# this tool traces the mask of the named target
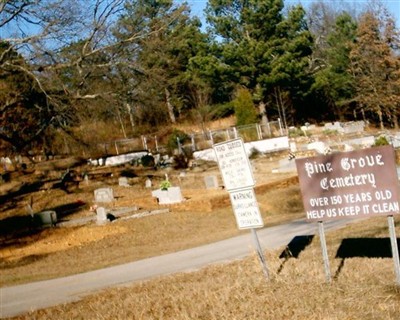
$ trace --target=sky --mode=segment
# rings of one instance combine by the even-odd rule
[[[400,28],[400,0],[380,0],[381,3],[383,3],[393,16],[395,18],[397,27]],[[181,1],[182,2],[187,2],[191,7],[192,14],[197,16],[203,19],[203,11],[207,4],[207,0],[176,0],[177,3]],[[316,1],[314,0],[285,0],[285,4],[294,5],[300,3],[305,7],[309,4]],[[362,7],[371,2],[371,0],[353,0],[351,1],[338,1],[341,2],[347,2],[353,5],[360,6]],[[326,3],[330,1],[335,2],[339,2],[334,0],[325,0]]]

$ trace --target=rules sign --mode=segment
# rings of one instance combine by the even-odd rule
[[[243,188],[253,187],[255,185],[250,165],[244,146],[242,139],[236,139],[213,145],[213,147],[216,155],[218,164],[221,172],[225,187],[228,191]]]
[[[348,152],[336,153],[330,155],[296,159],[296,164],[307,220],[318,221],[350,217],[361,217],[377,215],[390,215],[399,213],[399,188],[396,167],[394,150],[392,146],[384,146]]]

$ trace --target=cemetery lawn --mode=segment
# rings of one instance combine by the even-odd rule
[[[181,170],[150,170],[129,166],[106,168],[84,167],[76,166],[74,170],[89,172],[89,182],[79,181],[79,185],[72,185],[67,192],[57,187],[59,177],[63,170],[53,170],[54,163],[42,163],[36,170],[13,178],[10,182],[0,185],[0,195],[5,204],[1,211],[0,226],[0,258],[1,286],[7,286],[70,275],[177,251],[217,241],[238,235],[245,231],[239,231],[231,207],[228,192],[222,188],[206,190],[204,180],[205,176],[216,175],[222,185],[216,164],[202,163],[190,170],[182,178]],[[266,226],[272,225],[303,217],[303,209],[297,177],[292,174],[271,174],[271,168],[276,165],[275,160],[268,158],[254,159],[255,178],[258,182],[256,188],[257,198]],[[94,198],[94,190],[106,187],[112,188],[115,200],[110,204],[104,204],[108,211],[128,210],[132,214],[160,211],[160,213],[133,219],[124,219],[127,215],[104,225],[97,225]],[[185,200],[180,204],[165,206],[158,205],[151,193],[165,178],[166,172],[173,186],[180,186]],[[32,219],[26,208],[29,203],[34,214],[45,210],[56,210],[58,219],[57,227],[49,228],[38,228],[32,225]],[[129,180],[130,187],[120,187],[117,180],[121,175],[130,176]],[[150,175],[153,187],[151,189],[145,188],[145,181]],[[46,179],[39,173],[46,170]],[[85,219],[89,219],[89,223],[81,224]]]
[[[393,260],[387,257],[389,248],[379,240],[389,238],[387,220],[380,217],[365,220],[326,234],[327,245],[333,280],[331,284],[326,283],[319,239],[317,234],[299,255],[285,253],[284,248],[264,252],[270,273],[270,281],[265,279],[256,255],[234,262],[206,267],[198,271],[167,276],[90,295],[80,301],[29,313],[12,319],[249,319],[397,319],[400,312],[400,289],[395,283]],[[1,287],[83,272],[180,250],[228,238],[248,231],[238,231],[227,192],[221,189],[207,191],[204,186],[204,176],[219,174],[216,165],[205,163],[181,176],[179,171],[167,171],[173,185],[180,186],[186,201],[178,205],[164,206],[170,211],[135,219],[117,219],[106,225],[89,224],[41,229],[24,228],[27,215],[25,207],[31,201],[34,212],[55,208],[61,221],[69,222],[93,216],[93,193],[95,189],[108,186],[114,190],[115,199],[109,210],[137,206],[145,211],[161,209],[144,186],[147,175],[152,175],[153,185],[156,189],[165,176],[165,171],[150,172],[132,168],[113,168],[111,173],[96,168],[87,184],[83,181],[69,193],[56,188],[39,189],[22,195],[16,192],[18,179],[14,179],[13,199],[8,198],[0,221],[2,245],[0,251]],[[270,170],[276,166],[276,159],[261,157],[252,161],[256,182],[256,195],[266,227],[305,217],[297,177],[292,174],[272,174]],[[124,169],[136,173],[129,180],[131,187],[118,187],[118,177]],[[344,243],[351,243],[353,255],[340,253]],[[395,216],[397,238],[400,232],[400,218]]]

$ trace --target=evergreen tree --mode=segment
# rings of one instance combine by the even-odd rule
[[[190,17],[189,9],[187,5],[174,6],[173,1],[168,0],[156,1],[127,1],[124,15],[119,19],[115,32],[117,37],[133,33],[140,33],[146,30],[147,36],[139,37],[133,44],[126,46],[124,54],[120,59],[128,62],[135,67],[138,72],[134,73],[134,78],[129,84],[131,88],[132,104],[134,104],[134,115],[139,123],[155,126],[169,122],[174,123],[179,115],[190,103],[190,97],[188,97],[188,76],[186,72],[190,59],[194,57],[201,48],[205,40],[200,31],[200,23],[198,19]]]
[[[257,116],[258,114],[252,99],[252,96],[248,89],[244,88],[239,88],[236,92],[233,102],[236,118],[236,125],[241,126],[241,125],[254,124],[257,120]]]
[[[27,67],[26,63],[22,56],[13,50],[7,42],[0,42],[0,58],[3,66],[0,70],[0,140],[5,148],[16,153],[26,153],[36,146],[40,146],[42,142],[42,136],[47,128],[52,125],[55,115],[53,107],[46,96],[39,88],[33,77],[31,77],[24,71]]]
[[[355,98],[359,109],[371,114],[372,120],[376,119],[381,129],[384,129],[385,122],[389,122],[396,127],[398,127],[399,104],[400,99],[399,64],[399,58],[392,48],[395,37],[392,20],[379,20],[376,15],[372,11],[368,11],[361,17],[357,32],[357,40],[352,47],[350,55],[351,59],[351,69],[354,79],[356,93]]]
[[[258,104],[262,114],[264,106],[268,105],[268,109],[272,111],[272,106],[275,102],[274,95],[278,88],[289,93],[289,102],[297,102],[308,89],[307,84],[308,57],[311,53],[312,39],[304,20],[304,10],[300,7],[292,8],[286,18],[282,13],[283,7],[283,1],[279,0],[210,0],[206,9],[207,17],[214,35],[218,37],[221,49],[220,64],[224,66],[231,82],[239,84],[249,89]]]
[[[324,62],[325,66],[315,72],[315,81],[313,88],[317,92],[321,92],[325,98],[326,102],[339,120],[344,120],[346,113],[349,109],[354,94],[353,90],[354,84],[354,79],[349,71],[350,65],[350,55],[351,47],[355,41],[357,25],[348,13],[344,13],[337,18],[333,31],[328,34],[326,42],[327,46],[324,51],[325,58]]]

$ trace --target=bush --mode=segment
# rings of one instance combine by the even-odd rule
[[[227,102],[229,103],[221,104],[217,104],[212,106],[213,108],[212,114],[211,115],[213,120],[228,117],[234,114],[235,112],[235,108],[232,102]]]
[[[289,128],[289,137],[294,138],[296,137],[305,136],[305,135],[304,131],[299,128],[293,127],[295,128]]]
[[[237,121],[236,126],[251,124],[258,122],[258,113],[254,105],[251,94],[249,90],[244,88],[239,88],[236,93],[236,97],[233,103],[235,109],[235,113]]]
[[[144,167],[154,167],[155,165],[155,161],[153,156],[149,155],[144,155],[146,156],[141,157],[141,163],[143,166]]]
[[[373,146],[380,146],[389,145],[389,142],[385,136],[378,136],[380,137],[376,138]]]
[[[178,149],[178,138],[181,145],[182,146],[185,142],[190,141],[190,137],[184,132],[180,130],[176,129],[174,129],[172,133],[170,135],[168,139],[167,146],[168,151],[172,154],[175,149]]]
[[[181,169],[187,169],[188,167],[189,162],[189,158],[187,157],[183,154],[179,154],[179,155],[174,156],[174,169],[178,170]]]

